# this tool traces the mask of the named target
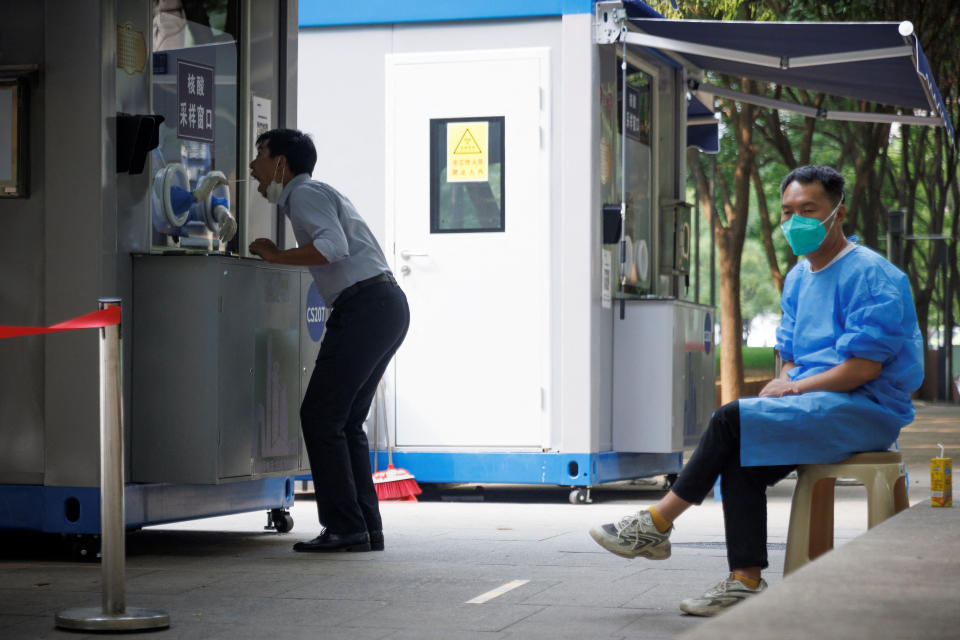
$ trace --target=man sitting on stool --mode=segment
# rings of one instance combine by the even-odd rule
[[[799,464],[836,463],[858,452],[888,449],[915,414],[909,395],[920,386],[923,376],[922,342],[907,276],[877,253],[848,241],[842,233],[844,180],[836,170],[823,166],[805,166],[790,172],[781,183],[782,210],[781,227],[794,254],[806,256],[786,276],[781,302],[783,314],[777,333],[777,348],[783,363],[780,376],[763,387],[759,398],[747,398],[724,405],[714,413],[699,444],[668,494],[647,510],[625,516],[619,522],[594,526],[589,535],[608,551],[624,557],[669,558],[672,522],[692,505],[701,503],[720,476],[730,576],[700,597],[682,600],[680,609],[693,615],[710,616],[766,588],[760,572],[768,566],[766,543],[766,488],[784,477]]]

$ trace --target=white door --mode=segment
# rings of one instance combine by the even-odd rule
[[[544,49],[387,56],[387,223],[393,226],[394,263],[397,277],[410,302],[411,328],[396,358],[396,445],[413,447],[536,448],[545,443],[548,324],[546,311],[549,292],[545,266],[549,234],[548,150],[546,145],[548,56]]]

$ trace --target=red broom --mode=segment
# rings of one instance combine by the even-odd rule
[[[423,493],[415,479],[413,474],[406,469],[394,467],[392,458],[393,447],[390,441],[389,426],[388,424],[385,433],[387,441],[388,469],[381,471],[375,471],[372,475],[378,500],[408,501],[417,502],[416,495]],[[378,398],[385,406],[385,401],[382,386],[378,389]],[[380,411],[377,412],[375,427],[379,427],[380,417]]]
[[[379,501],[392,500],[417,502],[416,495],[423,493],[413,475],[405,469],[393,467],[392,462],[388,462],[388,469],[373,473],[373,480]]]

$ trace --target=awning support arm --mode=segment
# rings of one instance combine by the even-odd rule
[[[944,122],[941,117],[864,112],[830,110],[798,104],[734,90],[716,85],[703,83],[690,83],[692,90],[700,89],[721,97],[775,109],[797,113],[808,117],[829,120],[861,122],[895,123],[912,124],[931,126],[943,126]]]
[[[629,32],[625,35],[627,43],[682,53],[742,62],[772,68],[785,69],[883,59],[895,57],[906,57],[913,55],[913,49],[908,45],[828,54],[790,57],[761,54],[667,38],[643,33]]]
[[[916,70],[920,84],[929,105],[931,105],[931,111],[936,112],[940,112],[940,106],[933,94],[929,85],[929,78],[920,71],[918,43],[915,37],[910,33],[903,36],[911,50],[911,57],[913,65]],[[907,24],[912,30],[912,24],[908,22]],[[905,29],[901,28],[901,33],[904,33]],[[944,118],[948,117],[942,113]]]
[[[626,11],[619,0],[598,1],[595,6],[594,27],[594,39],[597,44],[613,44],[621,39],[627,19]]]

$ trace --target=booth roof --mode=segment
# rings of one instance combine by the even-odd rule
[[[352,25],[490,19],[553,16],[590,13],[594,11],[594,0],[458,0],[454,3],[450,0],[368,0],[361,2],[354,0],[299,0],[299,27],[318,27]],[[631,4],[641,5],[644,3],[631,0]],[[661,15],[655,13],[646,15]]]

